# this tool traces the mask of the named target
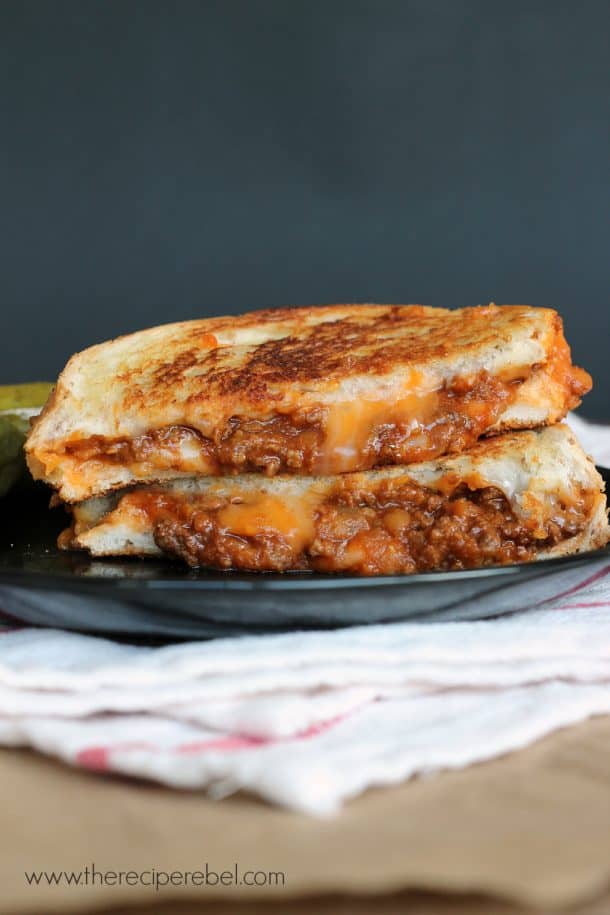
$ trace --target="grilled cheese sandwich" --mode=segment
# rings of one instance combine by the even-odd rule
[[[330,475],[423,461],[470,448],[484,435],[559,422],[592,386],[588,373],[573,366],[559,316],[552,309],[493,305],[452,311],[420,306],[347,305],[271,310],[234,317],[204,319],[156,327],[89,348],[73,357],[62,373],[47,406],[34,425],[25,448],[33,476],[54,486],[65,502],[78,502],[134,484],[240,473]]]

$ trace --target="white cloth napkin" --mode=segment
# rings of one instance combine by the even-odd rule
[[[600,559],[549,577],[544,602],[525,612],[481,622],[387,624],[341,630],[232,638],[151,648],[134,646],[56,630],[7,627],[0,636],[0,744],[31,747],[75,765],[149,778],[179,788],[205,788],[216,798],[244,788],[278,804],[315,815],[328,815],[369,786],[393,784],[417,774],[464,766],[522,747],[555,729],[597,714],[610,713],[610,559]],[[575,432],[600,463],[610,464],[610,430],[573,420]]]

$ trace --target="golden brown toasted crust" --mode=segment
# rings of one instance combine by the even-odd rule
[[[170,401],[180,387],[195,375],[205,379],[205,386],[188,394],[188,404],[207,404],[212,400],[238,397],[251,403],[271,403],[278,398],[278,386],[297,384],[301,387],[320,381],[328,388],[333,382],[360,375],[386,376],[401,364],[423,366],[458,355],[463,359],[472,351],[497,347],[526,324],[532,309],[520,306],[503,306],[501,328],[495,319],[498,315],[498,306],[481,306],[453,311],[416,305],[371,306],[371,305],[264,310],[235,317],[210,318],[181,325],[179,349],[164,361],[158,360],[151,370],[152,383],[142,388],[142,365],[120,372],[116,378],[125,388],[124,407],[140,411],[149,409],[151,394],[156,402]],[[259,334],[286,322],[286,335],[259,342],[243,353],[243,359],[236,361],[229,340],[238,332],[253,329]],[[560,316],[552,315],[553,328],[561,333]]]
[[[154,373],[155,390],[161,398],[170,394],[176,384],[191,370],[204,371],[207,389],[191,394],[190,403],[205,402],[212,397],[245,396],[253,403],[272,401],[276,395],[276,386],[297,382],[302,385],[323,380],[326,385],[334,379],[344,380],[346,376],[372,373],[383,376],[393,370],[397,363],[416,363],[438,359],[459,348],[466,352],[469,345],[486,345],[493,337],[493,331],[485,327],[487,311],[474,309],[462,315],[457,335],[449,333],[453,314],[443,309],[432,310],[419,306],[380,306],[375,309],[367,307],[366,322],[356,313],[332,321],[309,325],[306,320],[310,315],[310,309],[301,309],[259,312],[238,323],[237,327],[262,326],[266,323],[289,320],[292,327],[288,336],[262,342],[246,355],[243,364],[236,366],[222,347],[204,350],[200,347],[201,329],[194,328],[184,337],[194,345],[182,351],[176,360],[160,366]],[[205,330],[205,336],[222,331],[226,324],[212,320]],[[137,373],[125,373],[124,380],[137,388]],[[399,337],[392,333],[398,326],[401,332]]]

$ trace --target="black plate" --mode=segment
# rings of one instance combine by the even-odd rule
[[[578,556],[469,571],[365,578],[351,576],[302,573],[268,574],[218,573],[190,570],[178,563],[135,559],[96,560],[78,552],[60,552],[55,545],[58,532],[67,524],[63,509],[48,510],[48,489],[34,487],[25,494],[14,494],[0,502],[0,609],[25,622],[90,632],[161,638],[205,638],[237,634],[339,626],[388,621],[480,619],[518,610],[549,595],[549,576],[556,576],[552,589],[557,594],[582,577],[582,564],[610,557],[610,547]]]

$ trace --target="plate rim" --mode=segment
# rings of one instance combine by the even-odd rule
[[[173,590],[254,592],[259,591],[307,591],[340,590],[356,587],[363,588],[396,587],[414,585],[432,585],[457,579],[464,580],[490,577],[502,577],[519,574],[525,571],[551,571],[554,567],[592,562],[610,556],[610,543],[603,547],[585,552],[524,562],[470,569],[411,573],[399,575],[357,576],[344,574],[302,573],[289,572],[249,573],[228,570],[227,572],[209,571],[199,576],[196,570],[191,570],[192,577],[166,575],[156,578],[133,576],[78,575],[67,573],[55,573],[24,569],[0,569],[0,586],[36,589],[44,588],[55,591],[94,590],[110,591],[116,589],[133,592],[141,589],[163,591]],[[145,561],[133,558],[134,563]]]

